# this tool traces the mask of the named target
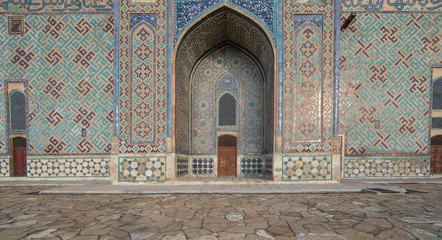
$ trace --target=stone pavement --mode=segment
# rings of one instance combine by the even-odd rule
[[[391,194],[349,193],[310,194],[130,194],[85,194],[81,195],[61,194],[54,195],[37,193],[53,189],[79,187],[104,184],[106,182],[83,183],[85,182],[52,182],[32,181],[32,186],[24,186],[18,182],[0,183],[0,239],[160,239],[164,240],[179,239],[350,239],[442,239],[442,184],[437,180],[432,179],[413,181],[400,179],[394,183],[380,184],[376,181],[374,186],[386,189],[405,189],[408,193]],[[352,181],[349,185],[366,184],[362,181]],[[300,184],[280,184],[280,186],[291,186]],[[342,184],[324,184],[328,187]],[[406,184],[406,182],[420,183],[421,184]],[[218,185],[208,183],[209,187]]]
[[[373,179],[351,180],[343,180],[339,183],[329,181],[322,184],[315,184],[307,181],[303,183],[283,182],[274,182],[267,179],[254,177],[245,177],[241,178],[231,177],[203,177],[199,178],[191,177],[179,179],[174,181],[151,183],[126,183],[113,185],[108,180],[94,181],[53,181],[26,179],[19,181],[0,181],[0,186],[49,186],[53,187],[41,191],[40,194],[172,194],[176,193],[187,194],[207,194],[220,193],[231,194],[235,193],[248,194],[292,193],[357,193],[369,188],[381,188],[401,192],[405,192],[405,190],[392,186],[381,186],[381,184],[404,183],[431,183],[442,184],[442,176],[430,178],[398,179]]]

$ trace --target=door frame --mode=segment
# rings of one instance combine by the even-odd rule
[[[238,159],[238,141],[239,137],[238,135],[238,131],[226,131],[220,130],[222,131],[216,131],[216,152],[217,162],[216,171],[217,171],[216,175],[219,176],[219,151],[218,153],[219,147],[219,137],[223,135],[231,135],[235,137],[236,137],[236,153],[235,172],[235,177],[239,176],[238,167],[239,162]]]

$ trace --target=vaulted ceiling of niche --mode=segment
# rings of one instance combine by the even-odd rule
[[[189,79],[192,69],[199,58],[203,56],[206,52],[224,42],[230,41],[246,49],[255,56],[264,68],[265,75],[269,77],[273,75],[274,57],[271,43],[269,39],[258,25],[246,17],[227,7],[223,7],[213,12],[202,19],[189,30],[183,38],[177,49],[177,53],[176,72],[186,79]]]

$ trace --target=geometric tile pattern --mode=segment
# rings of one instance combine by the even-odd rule
[[[59,13],[70,13],[74,12],[76,13],[81,12],[85,13],[104,12],[112,12],[114,5],[114,1],[59,1],[61,2],[53,1],[2,1],[0,11],[0,13]]]
[[[152,4],[131,4],[129,0],[120,1],[120,15],[119,24],[120,29],[119,50],[120,54],[119,73],[119,126],[120,148],[120,153],[164,153],[166,150],[166,142],[167,114],[166,108],[167,94],[166,69],[166,46],[167,40],[166,36],[167,16],[166,1],[159,0]],[[140,61],[145,58],[152,59],[147,67],[141,63],[134,65],[132,60]],[[154,36],[154,40],[143,42],[144,37],[151,38]],[[141,100],[146,95],[143,95],[149,93],[149,101]],[[141,70],[140,75],[132,78],[133,74],[137,74],[137,68]],[[143,48],[148,46],[152,53],[147,55],[148,50]],[[134,39],[138,41],[136,46],[132,43]],[[148,121],[144,116],[153,116]],[[144,105],[150,106],[151,104],[155,106],[143,108]],[[136,27],[137,23],[141,23],[140,28]],[[136,47],[139,47],[141,51],[137,52]],[[133,108],[132,103],[139,107]],[[139,32],[135,37],[135,31]],[[148,67],[152,72],[148,72]]]
[[[331,155],[314,156],[310,156],[297,156],[283,157],[283,181],[316,180],[332,180],[332,159]]]
[[[265,175],[268,176],[272,177],[273,175],[273,156],[267,156],[265,159]]]
[[[0,14],[0,51],[3,55],[0,59],[0,85],[4,86],[5,79],[22,79],[27,80],[29,85],[28,96],[29,155],[46,155],[105,154],[110,152],[110,145],[112,134],[113,79],[112,75],[113,65],[113,15],[38,15],[25,15],[25,33],[21,35],[7,35],[7,16]],[[0,143],[0,152],[5,153],[5,136],[2,131]],[[5,115],[3,110],[0,114],[0,123],[3,129]],[[83,128],[87,130],[87,136],[83,138],[81,133]]]
[[[263,158],[259,157],[242,157],[240,160],[240,171],[241,175],[250,175],[263,174]]]
[[[442,45],[442,14],[417,14],[413,13],[377,14],[359,13],[356,20],[341,35],[341,60],[339,114],[339,128],[341,133],[346,133],[346,156],[361,156],[395,154],[429,154],[430,102],[431,65],[441,61]]]
[[[155,85],[156,67],[155,34],[155,29],[156,21],[155,14],[147,14],[143,15],[131,15],[131,26],[133,26],[131,30],[131,64],[132,68],[131,79],[131,110],[130,114],[131,118],[131,143],[155,143],[155,133],[156,129],[155,122],[155,104],[156,100]]]
[[[331,151],[333,96],[333,40],[334,36],[333,19],[333,0],[324,0],[324,4],[299,4],[294,1],[285,1],[283,6],[284,10],[283,15],[283,26],[282,81],[282,144],[283,152],[287,153],[304,152],[326,152]],[[314,108],[309,114],[305,115],[309,110],[310,106],[304,109],[302,105],[295,104],[294,100],[299,101],[304,99],[296,100],[297,94],[298,85],[303,83],[298,80],[296,63],[298,56],[296,46],[296,42],[303,39],[298,39],[296,32],[299,25],[308,22],[314,34],[320,33],[321,42],[309,41],[313,46],[321,48],[318,61],[306,68],[304,74],[311,73],[307,70],[314,66],[321,67],[321,71],[312,71],[321,77],[315,78],[307,78],[309,83],[313,84],[311,88],[306,86],[304,87],[312,92],[305,92],[301,95],[313,94],[315,100],[311,103]],[[303,132],[311,139],[313,135],[316,142],[309,142],[302,136],[302,142],[294,141],[299,139],[298,133]],[[302,119],[309,116],[314,119]],[[301,122],[305,122],[304,126],[300,125]],[[311,123],[317,128],[312,128]],[[310,50],[305,53],[310,54]],[[298,112],[302,109],[302,113]]]
[[[119,157],[119,178],[118,176],[119,182],[138,182],[161,181],[166,181],[166,157]]]
[[[191,132],[192,154],[197,154],[204,155],[216,153],[216,131],[219,130],[225,131],[240,130],[241,134],[238,143],[238,152],[242,154],[260,154],[264,151],[263,146],[263,90],[264,86],[258,66],[245,54],[233,47],[229,46],[225,46],[205,57],[194,71],[192,82],[192,130]],[[239,102],[233,105],[236,109],[238,115],[236,121],[239,123],[231,126],[219,126],[218,118],[221,119],[220,107],[222,106],[220,100],[225,92],[232,96]]]
[[[177,157],[176,160],[176,177],[188,176],[189,174],[189,159],[186,157]]]
[[[397,12],[406,11],[433,12],[431,11],[441,11],[442,5],[441,1],[433,1],[435,0],[427,1],[410,1],[406,2],[392,1],[377,1],[373,2],[364,0],[364,1],[345,0],[341,1],[342,11],[350,12],[369,11],[393,11]]]
[[[344,173],[344,178],[361,178],[394,177],[430,177],[430,158],[375,158],[365,159],[345,158],[344,163],[343,169]]]
[[[296,109],[295,122],[293,131],[294,135],[293,142],[319,142],[321,135],[321,112],[322,60],[322,15],[312,15],[302,16],[295,16],[295,44],[296,56],[294,66],[296,66],[295,85],[295,98],[294,98]]]
[[[175,46],[183,31],[202,16],[219,6],[225,4],[234,8],[246,14],[262,24],[269,32],[273,41],[276,41],[276,31],[277,15],[276,0],[214,0],[210,1],[202,0],[174,0],[174,37],[173,42]]]
[[[60,177],[110,177],[110,159],[106,158],[44,158],[33,159],[27,158],[27,177],[43,178]]]
[[[0,158],[0,177],[10,177],[10,159],[8,158]]]
[[[213,175],[214,173],[214,159],[212,158],[192,158],[192,175]]]

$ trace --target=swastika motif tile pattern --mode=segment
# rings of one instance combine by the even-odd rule
[[[265,174],[266,176],[271,177],[273,176],[273,156],[266,156],[265,161]]]
[[[58,13],[56,14],[65,13],[88,13],[107,12],[112,13],[114,6],[114,1],[108,1],[104,0],[98,1],[94,0],[72,1],[51,1],[36,0],[32,1],[2,1],[0,8],[0,13]]]
[[[344,178],[367,178],[400,177],[430,177],[430,158],[370,158],[366,159],[354,158],[345,158],[344,163],[343,172],[344,170]]]
[[[166,70],[166,28],[167,24],[166,11],[166,1],[159,0],[151,4],[131,4],[129,0],[121,0],[120,5],[120,36],[119,93],[119,119],[120,153],[161,153],[166,151],[166,135],[167,121],[166,117],[167,113],[166,109],[167,93]],[[141,28],[134,28],[138,24],[146,22],[154,27],[155,41],[146,42],[151,36],[143,23]],[[149,46],[149,49],[153,50],[154,54],[147,54],[144,50],[138,53],[136,47]],[[140,61],[142,59],[151,57],[153,62],[148,61],[150,70],[154,72],[148,75],[147,61]],[[133,84],[131,78],[133,74],[137,74],[137,69],[139,69],[139,75]],[[135,46],[132,41],[135,31],[137,32],[137,45]],[[149,102],[145,101],[136,102],[145,96],[149,98]],[[148,122],[146,118],[140,116],[156,116]],[[149,89],[152,83],[151,79],[155,79],[154,89]],[[145,105],[148,106],[153,103],[155,108],[141,108]],[[133,56],[139,64],[133,65]],[[140,125],[133,125],[133,129],[131,129],[131,121]],[[145,85],[141,82],[137,85],[137,81],[143,79]],[[132,91],[136,92],[139,87],[139,92],[132,96]],[[132,108],[132,102],[138,107]],[[155,16],[154,20],[150,19]],[[152,33],[152,29],[148,27]]]
[[[189,174],[189,158],[187,157],[177,157],[176,160],[176,177],[188,176]]]
[[[283,157],[283,181],[316,180],[316,181],[323,180],[332,180],[332,155],[310,156],[306,156],[295,156]]]
[[[442,43],[442,15],[430,14],[399,13],[395,14],[370,14],[362,13],[357,15],[357,20],[344,31],[341,36],[341,60],[339,131],[347,135],[345,146],[347,156],[370,155],[406,154],[429,154],[430,103],[431,65],[441,61]]]
[[[212,158],[192,158],[192,175],[214,175],[214,159]]]
[[[261,157],[242,157],[240,160],[240,174],[243,175],[259,175],[263,174],[264,170],[264,165],[263,158]]]
[[[33,159],[27,158],[27,177],[36,178],[68,177],[110,177],[110,159],[106,158],[44,158]]]
[[[25,35],[7,35],[7,16],[0,15],[0,50],[3,54],[0,60],[0,81],[3,86],[6,79],[24,79],[28,80],[29,113],[28,117],[29,131],[29,155],[46,155],[101,154],[109,153],[112,134],[112,125],[113,87],[112,83],[113,55],[113,15],[25,15]],[[5,115],[2,111],[1,123],[2,129],[6,125],[4,121]],[[83,128],[88,132],[86,137],[80,136]],[[5,153],[4,141],[0,150]],[[6,136],[2,133],[2,142]]]
[[[130,123],[131,127],[130,136],[131,143],[155,143],[156,127],[155,121],[156,113],[156,94],[155,90],[156,80],[156,56],[155,31],[156,19],[155,14],[146,14],[142,15],[131,15],[131,51],[131,66],[132,70],[131,77],[131,92],[130,97],[131,102]]]
[[[293,142],[319,142],[321,137],[321,97],[322,75],[322,15],[308,15],[304,16],[295,16],[295,44],[296,56],[294,65],[296,66],[295,83],[295,92],[294,103],[296,107],[296,113],[294,123],[294,137]]]
[[[264,116],[263,95],[263,80],[260,74],[258,66],[245,54],[229,45],[228,45],[207,56],[199,63],[193,74],[192,105],[192,154],[216,154],[216,131],[220,130],[224,131],[229,130],[239,130],[241,133],[238,144],[238,152],[241,154],[260,154],[264,152],[263,120]],[[219,114],[217,106],[218,100],[226,91],[238,98],[236,105],[239,125],[226,127],[218,126],[217,120]],[[227,80],[229,84],[225,84]]]
[[[10,159],[8,158],[0,158],[0,177],[10,177]]]
[[[284,2],[283,35],[283,70],[282,93],[282,136],[283,152],[289,153],[298,152],[327,152],[331,151],[333,96],[333,39],[334,35],[333,20],[333,0],[325,0],[323,4],[315,4],[305,5],[290,1]],[[322,41],[322,69],[321,73],[322,77],[322,82],[317,90],[322,89],[318,102],[322,104],[314,109],[321,109],[321,121],[322,121],[320,141],[316,142],[295,142],[295,134],[294,129],[295,123],[295,119],[302,119],[303,115],[298,115],[297,108],[294,103],[296,92],[296,84],[295,77],[296,71],[295,60],[297,57],[295,45],[296,41],[296,30],[299,23],[304,23],[308,21],[314,26],[319,26],[314,23],[318,21],[317,15],[322,15],[322,31],[321,35]],[[306,122],[310,121],[305,119]]]
[[[160,156],[162,157],[119,157],[119,164],[118,162],[119,170],[119,182],[138,182],[161,181],[166,181],[166,157]]]
[[[204,19],[202,19],[200,24],[195,26],[193,30],[186,34],[177,50],[175,75],[176,117],[176,149],[177,153],[189,154],[190,150],[190,146],[189,125],[191,112],[189,93],[190,91],[189,84],[192,68],[202,55],[212,48],[228,40],[229,40],[245,48],[255,55],[263,66],[264,74],[267,84],[266,91],[268,98],[266,101],[266,108],[270,110],[265,112],[268,117],[265,119],[266,125],[271,127],[266,128],[266,150],[271,151],[273,144],[273,110],[273,90],[273,73],[274,61],[272,46],[270,41],[258,26],[240,14],[230,9],[223,8]]]
[[[322,4],[323,2],[323,0],[295,0],[295,3],[300,4]]]
[[[243,12],[262,24],[270,34],[272,39],[276,42],[277,30],[276,26],[277,20],[277,13],[276,0],[212,0],[208,1],[204,0],[174,0],[174,47],[177,43],[184,30],[185,30],[195,21],[204,15],[223,4],[228,5]]]
[[[350,12],[371,11],[408,12],[407,11],[432,12],[442,12],[442,1],[438,0],[422,1],[410,1],[406,2],[398,1],[387,1],[379,0],[381,1],[358,0],[341,0],[342,11]]]

